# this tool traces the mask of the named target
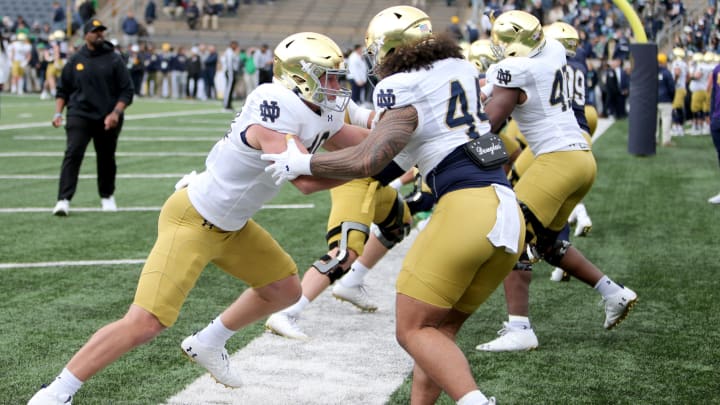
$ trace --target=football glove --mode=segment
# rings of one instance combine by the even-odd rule
[[[278,154],[262,154],[260,159],[273,162],[265,168],[265,171],[271,174],[274,180],[276,185],[280,185],[284,181],[291,181],[301,175],[311,175],[310,162],[312,155],[303,153],[299,150],[292,136],[287,134],[286,138],[287,142],[287,150]]]

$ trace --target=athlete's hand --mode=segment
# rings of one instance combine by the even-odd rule
[[[280,185],[284,181],[291,181],[301,175],[311,175],[310,162],[312,155],[303,153],[299,150],[292,136],[287,134],[286,138],[287,142],[287,150],[278,154],[262,154],[260,159],[273,162],[265,168],[265,171],[271,173],[272,177],[276,180],[276,185]]]

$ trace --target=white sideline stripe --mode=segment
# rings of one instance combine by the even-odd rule
[[[599,118],[597,125],[596,130],[592,138],[592,143],[594,144],[606,131],[616,121],[612,118]]]
[[[204,157],[207,156],[207,152],[117,152],[115,156],[122,157],[179,157],[177,156],[190,157],[200,156]],[[60,157],[64,156],[64,152],[0,152],[0,157]],[[93,152],[85,154],[86,158],[88,156],[94,157],[97,155]]]
[[[20,208],[0,208],[0,213],[23,213],[52,212],[52,208],[46,207],[22,207]],[[309,204],[266,204],[261,207],[261,209],[311,209],[315,207],[313,203]],[[137,212],[160,211],[162,207],[158,206],[148,206],[144,207],[124,207],[116,209],[119,212]],[[72,207],[70,212],[103,212],[101,208],[91,208],[87,207],[81,208]]]
[[[39,262],[29,263],[0,263],[0,269],[32,268],[61,267],[93,266],[106,265],[131,265],[144,264],[146,260],[144,259],[124,259],[122,260],[98,260],[76,261]]]
[[[166,173],[164,174],[118,174],[115,178],[134,179],[154,179],[175,178],[179,179],[186,174],[180,174]],[[5,180],[56,180],[60,177],[56,174],[51,175],[0,175],[0,179]],[[80,179],[93,179],[97,178],[97,175],[89,174],[78,175]]]
[[[147,119],[182,116],[202,115],[213,114],[221,114],[228,115],[228,113],[220,111],[217,109],[210,109],[206,110],[192,110],[160,113],[134,114],[130,113],[125,116],[125,121],[130,121],[142,119]],[[0,125],[0,130],[23,129],[33,128],[50,127],[51,118],[46,121],[20,124]]]
[[[208,137],[143,137],[121,136],[120,140],[123,142],[151,142],[183,142],[216,141],[220,139],[220,136]],[[29,135],[27,136],[14,136],[13,140],[30,141],[52,141],[65,142],[66,138],[64,135],[60,136]],[[154,129],[142,129],[146,131],[156,130]],[[193,130],[187,132],[199,132],[199,130]],[[126,132],[125,127],[122,132]],[[220,131],[211,131],[214,132],[222,132]]]
[[[366,278],[368,290],[380,309],[374,314],[361,313],[349,304],[334,300],[329,288],[307,307],[299,324],[312,339],[307,342],[292,340],[266,333],[257,338],[231,356],[231,365],[243,378],[244,386],[233,390],[216,383],[207,373],[166,401],[168,405],[241,404],[288,405],[384,404],[411,371],[412,361],[395,340],[395,280],[405,254],[417,234],[416,229],[402,242],[392,249]],[[187,367],[200,367],[189,363]]]

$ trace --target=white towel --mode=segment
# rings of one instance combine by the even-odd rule
[[[195,170],[193,170],[193,171],[186,175],[185,175],[176,183],[175,188],[176,191],[180,190],[183,188],[187,187],[196,176],[197,174]]]
[[[507,252],[514,254],[518,252],[518,248],[521,226],[521,222],[516,197],[513,191],[507,187],[493,184],[499,203],[496,213],[496,220],[495,224],[490,232],[487,236],[490,242],[496,247],[504,247]]]

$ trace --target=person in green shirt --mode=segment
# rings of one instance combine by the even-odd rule
[[[252,54],[255,51],[252,48],[248,50],[242,48],[239,54],[240,65],[243,70],[242,78],[243,80],[246,95],[253,91],[257,87],[258,83],[258,75],[257,71]]]

